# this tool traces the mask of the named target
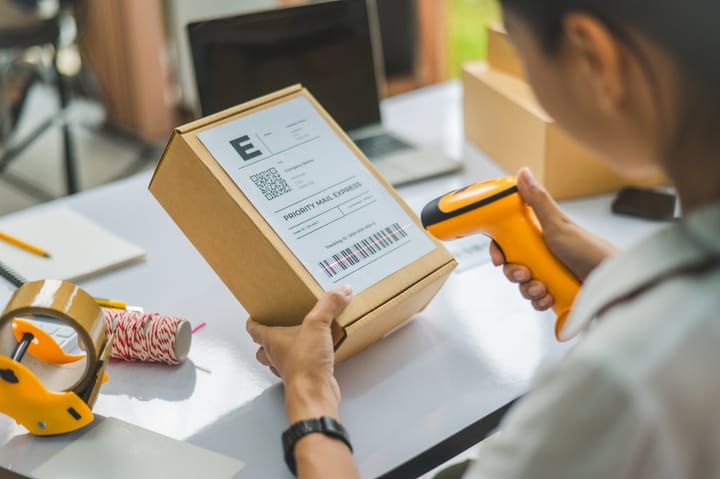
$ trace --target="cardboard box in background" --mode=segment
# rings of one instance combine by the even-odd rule
[[[260,322],[271,325],[288,325],[299,324],[324,291],[318,283],[207,149],[198,136],[201,132],[300,96],[305,96],[363,164],[400,205],[419,227],[419,220],[385,180],[381,178],[362,154],[305,89],[295,86],[177,128],[171,138],[149,186],[150,190],[251,316]],[[457,263],[443,245],[428,236],[434,247],[433,251],[355,295],[348,307],[337,320],[333,330],[336,344],[336,360],[340,361],[364,349],[424,308],[440,288]]]
[[[515,50],[514,46],[510,40],[504,28],[501,24],[495,24],[488,27],[488,39],[487,62],[491,69],[508,74],[517,78],[525,79],[524,67]]]
[[[167,51],[167,43],[163,29],[163,2],[156,0],[125,0],[121,2],[90,1],[77,3],[84,21],[79,39],[84,58],[89,63],[103,96],[107,124],[149,143],[154,143],[166,139],[176,124],[176,98]]]
[[[464,96],[463,100],[465,136],[482,149],[498,164],[513,175],[523,166],[529,166],[537,178],[555,198],[559,199],[610,192],[629,184],[652,186],[666,183],[664,176],[660,174],[643,183],[633,182],[620,176],[599,156],[580,145],[561,129],[547,114],[538,103],[528,84],[518,78],[490,69],[484,61],[465,64],[463,71]]]
[[[618,175],[602,158],[580,145],[560,128],[538,103],[530,87],[525,80],[524,68],[502,24],[488,27],[488,62],[469,62],[463,69],[464,98],[463,102],[465,135],[488,154],[492,159],[513,175],[523,166],[528,166],[553,196],[559,199],[614,191],[629,184],[641,186],[653,186],[667,183],[665,177],[660,173],[644,182],[631,181]]]

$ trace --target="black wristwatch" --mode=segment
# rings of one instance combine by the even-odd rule
[[[294,447],[298,440],[309,434],[318,432],[342,441],[347,445],[351,452],[353,451],[348,432],[339,422],[328,416],[323,416],[316,419],[311,419],[299,421],[291,425],[282,435],[282,439],[285,462],[292,473],[296,476],[296,462],[294,454]]]

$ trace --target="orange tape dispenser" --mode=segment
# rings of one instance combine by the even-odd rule
[[[112,343],[112,336],[108,337],[104,318],[100,308],[89,294],[71,283],[57,280],[43,280],[26,283],[17,289],[0,317],[0,413],[10,416],[34,435],[55,435],[74,431],[92,422],[93,416],[91,409],[97,397],[100,386],[106,379],[105,370]],[[47,331],[62,328],[62,334],[69,335],[73,329],[76,336],[79,354],[68,354]]]
[[[579,281],[552,253],[545,244],[541,227],[531,207],[523,201],[518,191],[516,177],[507,177],[477,183],[456,191],[451,192],[432,201],[425,206],[421,215],[423,225],[432,235],[441,240],[451,240],[479,233],[490,237],[502,250],[507,262],[523,264],[530,268],[534,278],[544,283],[554,298],[553,309],[557,315],[555,334],[558,340],[565,341],[573,336],[563,333],[563,327],[580,286]]]

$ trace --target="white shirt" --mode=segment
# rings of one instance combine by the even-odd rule
[[[614,478],[641,479],[720,478],[720,263],[720,204],[715,204],[672,225],[638,246],[605,262],[586,280],[568,321],[571,327],[583,327],[587,331],[567,357],[553,369],[543,374],[529,394],[508,414],[498,433],[483,444],[479,457],[465,477],[477,479],[509,479]]]

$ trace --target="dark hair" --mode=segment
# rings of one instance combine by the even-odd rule
[[[562,30],[563,17],[572,12],[584,12],[595,16],[611,31],[623,40],[629,42],[628,29],[635,29],[667,52],[693,81],[703,85],[720,96],[720,60],[717,55],[720,50],[720,2],[716,0],[506,0],[500,0],[503,7],[524,18],[539,36],[541,42],[546,51],[551,51],[558,45]]]
[[[668,54],[676,65],[683,84],[676,100],[679,110],[675,112],[678,117],[671,125],[666,125],[667,143],[663,148],[669,160],[695,139],[701,137],[703,141],[720,142],[720,135],[717,131],[720,119],[720,0],[500,0],[502,7],[526,21],[537,36],[545,52],[552,53],[558,48],[563,32],[563,20],[569,13],[588,13],[596,18],[634,53],[641,65],[650,84],[656,87],[656,79],[647,59],[632,37],[631,32],[639,33]],[[660,108],[668,106],[667,100],[655,91],[655,99]]]

